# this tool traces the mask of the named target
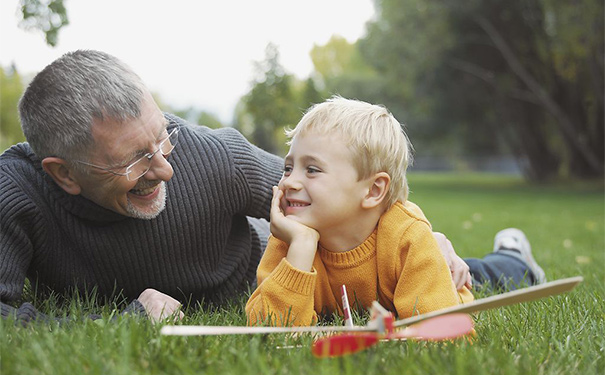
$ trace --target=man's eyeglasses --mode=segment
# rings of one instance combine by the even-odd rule
[[[165,139],[160,142],[157,150],[152,153],[148,153],[146,154],[129,165],[125,167],[111,168],[104,167],[81,161],[76,160],[76,162],[87,165],[91,167],[103,170],[115,175],[122,176],[126,176],[129,181],[137,180],[148,172],[151,166],[152,159],[159,151],[164,157],[171,153],[178,141],[178,135],[179,131],[178,127],[173,129]],[[114,171],[117,169],[119,170],[123,169],[123,172]]]

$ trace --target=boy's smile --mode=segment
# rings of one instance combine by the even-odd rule
[[[285,208],[285,214],[288,215],[295,214],[301,210],[302,209],[310,206],[310,203],[305,202],[297,200],[285,198],[286,205]]]

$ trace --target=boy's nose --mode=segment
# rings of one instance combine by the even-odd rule
[[[294,173],[293,173],[286,177],[284,176],[280,182],[281,187],[283,187],[283,190],[297,190],[301,189],[301,184],[297,178],[296,177]]]

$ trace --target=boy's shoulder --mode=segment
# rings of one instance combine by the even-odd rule
[[[391,208],[384,213],[382,219],[388,221],[395,220],[398,222],[406,221],[407,220],[411,222],[420,221],[426,223],[430,227],[430,223],[419,206],[410,201],[403,202],[397,201]]]

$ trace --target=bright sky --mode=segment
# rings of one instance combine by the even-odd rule
[[[37,31],[26,31],[17,27],[19,19],[19,0],[1,0],[0,5],[0,64],[5,67],[14,62],[21,74],[35,73],[66,52],[78,49],[97,49],[113,54],[131,66],[142,78],[153,92],[159,93],[164,102],[179,109],[191,106],[213,113],[225,122],[230,122],[237,102],[250,88],[254,70],[253,61],[263,61],[266,45],[271,42],[279,47],[281,63],[287,71],[305,79],[313,69],[309,54],[313,46],[325,44],[334,33],[352,42],[365,35],[365,23],[374,16],[373,0],[308,0],[302,1],[280,0],[172,0],[168,2],[152,0],[65,0],[70,23],[59,32],[59,42],[55,48],[47,46],[43,34]]]

